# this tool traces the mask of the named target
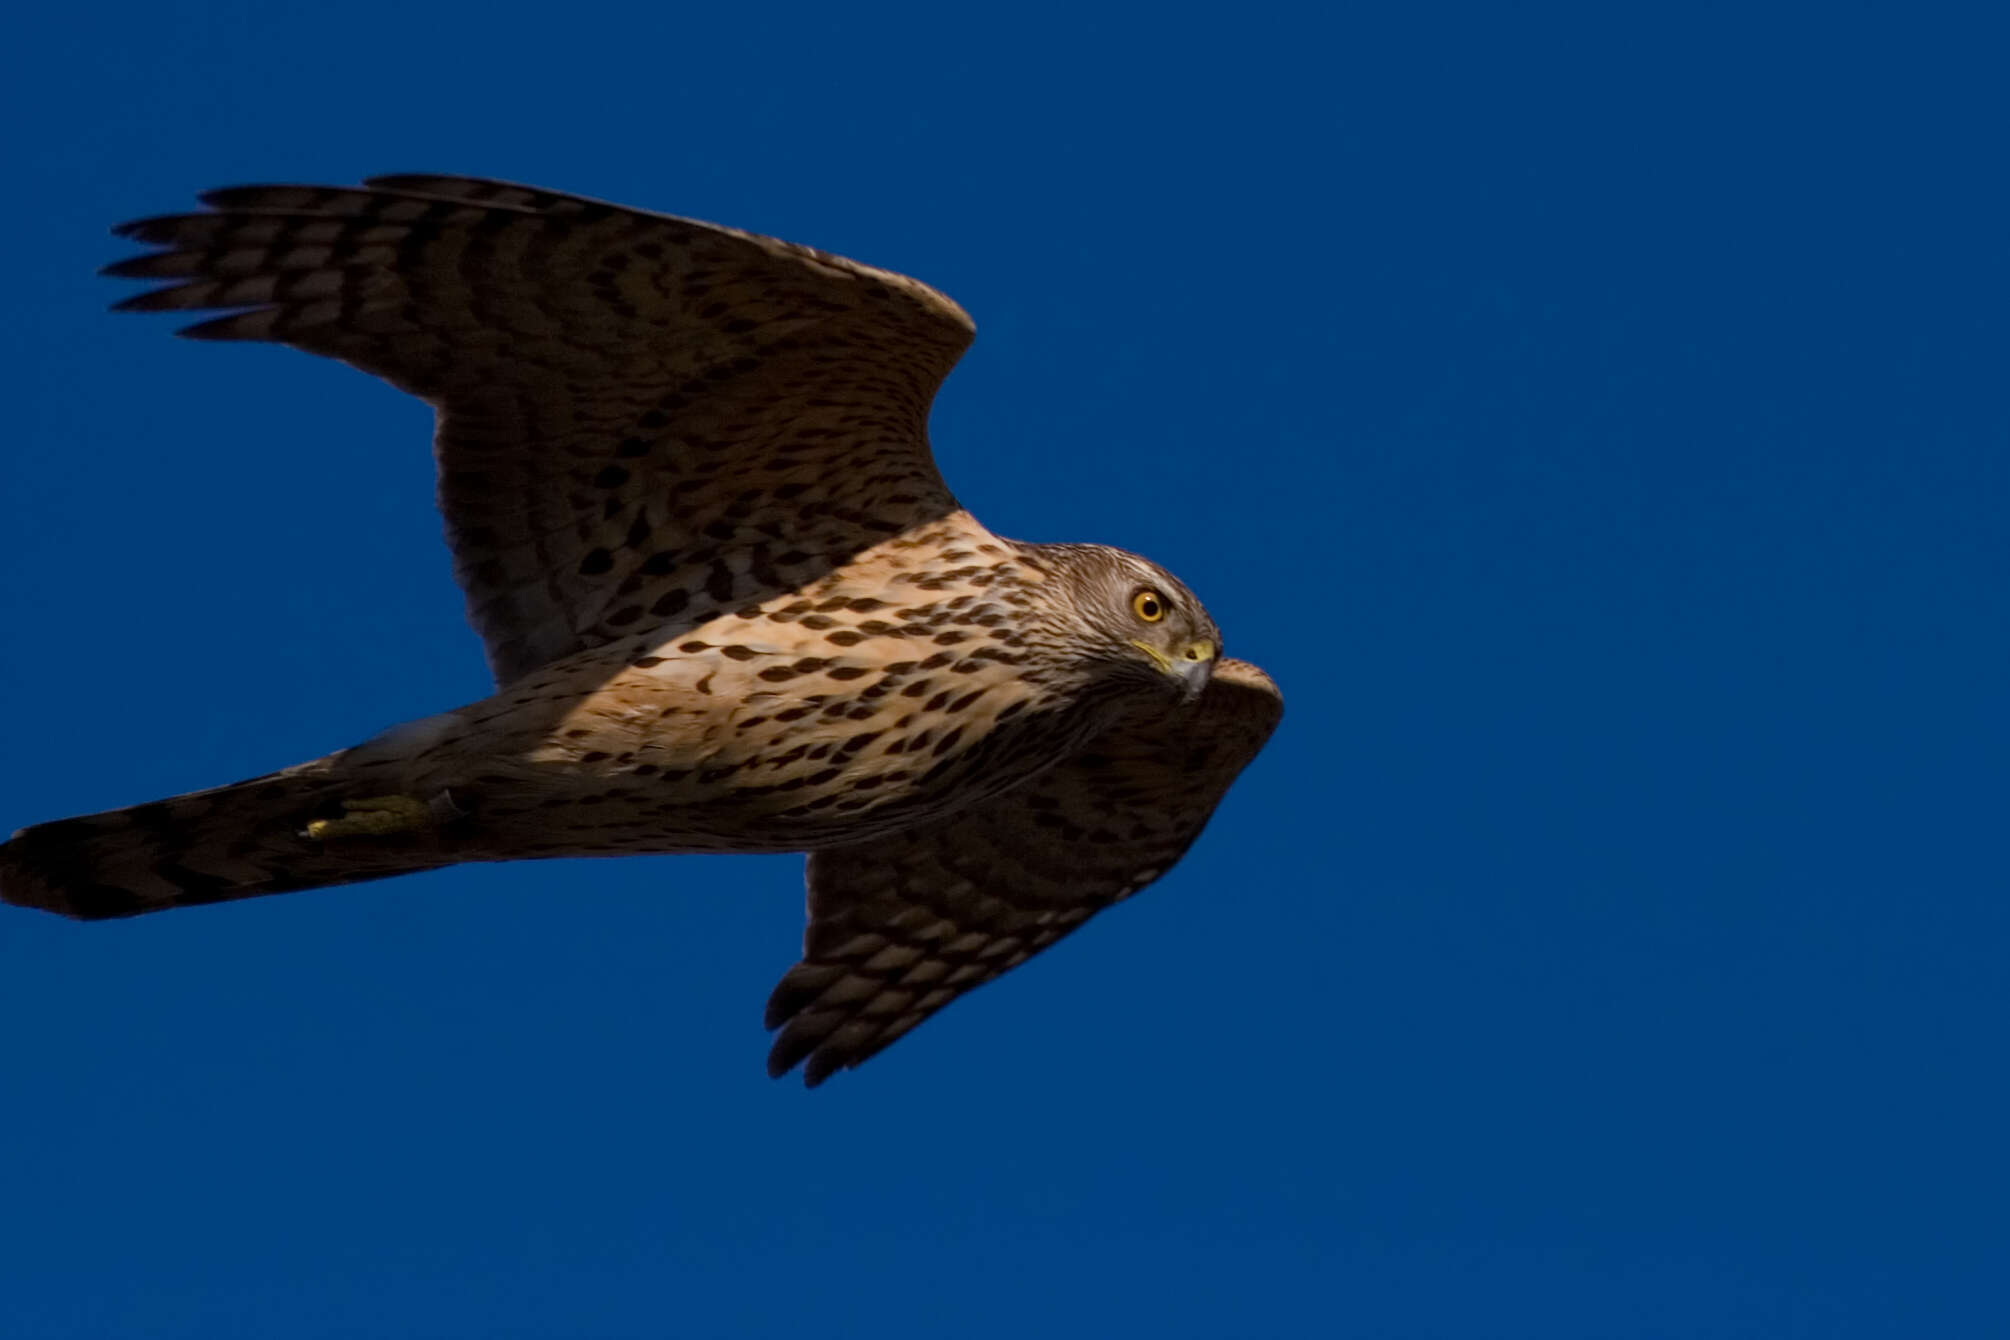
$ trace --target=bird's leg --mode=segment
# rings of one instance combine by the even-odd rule
[[[431,827],[435,821],[434,810],[425,801],[409,795],[385,796],[343,800],[344,817],[309,821],[303,834],[310,839],[325,840],[336,838],[392,835]]]

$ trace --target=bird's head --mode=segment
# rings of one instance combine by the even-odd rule
[[[1205,688],[1220,657],[1222,645],[1219,630],[1192,591],[1161,567],[1136,555],[1101,545],[1041,546],[1064,581],[1074,635],[1101,672],[1174,691],[1182,701],[1191,701]]]

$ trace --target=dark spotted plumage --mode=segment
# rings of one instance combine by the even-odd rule
[[[203,339],[274,341],[343,359],[434,404],[440,500],[458,576],[499,685],[494,696],[263,779],[23,830],[0,849],[0,894],[11,902],[94,919],[370,879],[461,862],[622,853],[811,851],[806,955],[770,1001],[776,1074],[802,1061],[810,1084],[876,1053],[954,996],[997,975],[1161,874],[1180,856],[1280,717],[1281,699],[1260,670],[1219,658],[1220,636],[1192,593],[1146,559],[1094,545],[1025,545],[993,536],[956,503],[936,471],[924,433],[931,396],[973,335],[962,310],[919,282],[774,239],[502,183],[408,175],[353,188],[242,187],[204,195],[209,212],[142,220],[118,231],[160,249],[110,267],[112,275],[175,281],[119,304],[134,310],[225,310],[184,332]]]

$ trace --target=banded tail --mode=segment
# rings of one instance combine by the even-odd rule
[[[0,847],[0,900],[84,920],[122,917],[179,907],[364,881],[452,864],[460,858],[446,850],[435,832],[419,832],[359,841],[313,839],[304,834],[310,822],[342,814],[342,799],[356,784],[333,764],[333,757],[272,774],[123,809],[59,820],[22,829]]]

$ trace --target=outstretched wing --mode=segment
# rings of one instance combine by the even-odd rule
[[[969,318],[949,299],[916,281],[793,244],[711,225],[508,184],[445,176],[376,177],[363,187],[245,186],[203,194],[210,211],[123,224],[120,235],[166,248],[107,267],[109,275],[178,281],[118,304],[132,310],[244,309],[183,330],[201,339],[274,341],[340,359],[428,400],[438,411],[439,496],[458,577],[499,683],[571,652],[663,625],[692,626],[720,611],[811,582],[862,549],[956,508],[927,448],[926,419],[935,390],[974,335]]]
[[[1092,742],[1086,751],[977,810],[891,838],[815,852],[808,861],[809,916],[804,958],[783,977],[768,1003],[766,1024],[780,1030],[769,1056],[769,1072],[777,1077],[802,1061],[809,1086],[869,1059],[954,998],[1022,963],[1107,907],[1161,877],[1191,846],[1232,782],[1270,736],[1283,712],[1276,684],[1253,665],[1228,659],[1219,665],[1205,694],[1186,712],[1123,723]]]

